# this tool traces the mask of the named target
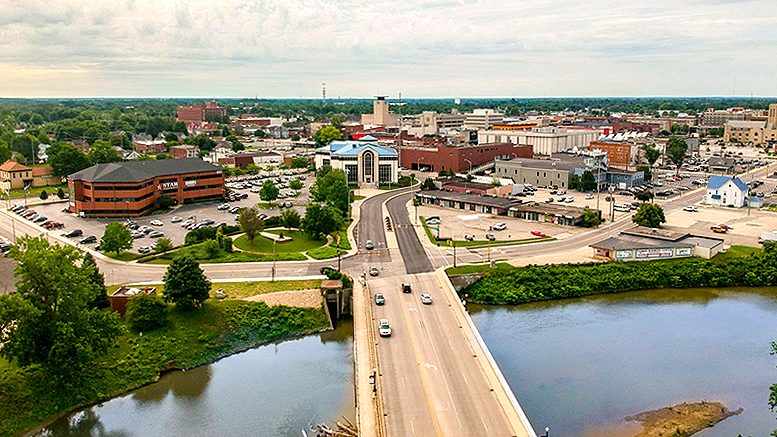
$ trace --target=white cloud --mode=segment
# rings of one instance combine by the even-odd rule
[[[465,96],[618,95],[729,95],[735,82],[741,94],[774,95],[777,84],[773,72],[777,63],[777,11],[771,0],[733,1],[656,1],[642,3],[602,0],[584,2],[539,0],[508,1],[498,0],[462,1],[423,0],[402,3],[395,0],[267,0],[261,1],[213,0],[92,0],[88,1],[0,0],[0,94],[19,96],[246,96],[289,97],[318,95],[320,82],[327,82],[330,95],[361,96],[402,92],[408,97]]]

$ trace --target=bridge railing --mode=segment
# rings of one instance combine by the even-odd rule
[[[373,394],[372,398],[376,419],[376,435],[379,437],[387,437],[385,419],[382,398],[382,388],[379,376],[379,360],[377,352],[377,344],[375,336],[375,327],[372,306],[370,287],[367,281],[362,282],[366,297],[366,316],[369,329],[369,357],[372,373],[370,378],[373,385]]]

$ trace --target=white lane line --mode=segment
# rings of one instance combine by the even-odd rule
[[[483,424],[484,428],[485,426],[486,433],[489,433],[489,429],[483,417],[481,415],[481,420]]]

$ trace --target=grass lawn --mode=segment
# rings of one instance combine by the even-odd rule
[[[763,249],[755,247],[742,246],[738,246],[734,245],[729,248],[725,253],[721,253],[712,258],[712,262],[718,262],[722,263],[738,258],[746,258],[758,253],[762,253]]]
[[[211,290],[211,296],[215,298],[216,290],[221,289],[229,298],[238,299],[263,294],[281,291],[297,290],[318,289],[321,285],[322,280],[284,280],[272,282],[268,281],[246,282],[218,283],[213,284]]]
[[[68,188],[67,184],[59,184],[61,185],[42,187],[30,188],[28,195],[28,202],[31,199],[40,199],[40,193],[44,190],[46,190],[49,198],[55,197],[56,199],[56,194],[59,188],[62,188],[65,193],[68,194]],[[14,189],[10,191],[10,197],[24,197],[25,193],[23,189]]]
[[[257,208],[264,209],[273,209],[277,208],[277,202],[271,202],[273,203],[267,202],[259,202],[256,204]]]
[[[320,247],[306,252],[306,254],[312,258],[321,260],[322,259],[328,259],[337,257],[338,252],[336,247],[330,246],[326,246],[324,247]],[[347,252],[346,250],[340,248],[340,253],[343,254]]]
[[[220,250],[215,257],[209,257],[204,248],[204,243],[184,247],[180,249],[167,252],[157,256],[151,257],[146,257],[140,262],[152,264],[169,264],[173,258],[179,254],[190,253],[201,263],[222,263],[245,262],[262,262],[273,261],[273,257],[272,253],[264,254],[237,251],[230,253]],[[275,257],[275,261],[299,261],[308,259],[302,253],[296,252],[278,252]]]
[[[467,265],[454,268],[449,268],[444,271],[450,276],[454,275],[469,274],[481,272],[504,271],[508,271],[516,268],[507,263],[501,262],[496,262],[496,269],[491,269],[489,265],[485,263],[481,265]]]
[[[296,252],[303,252],[317,248],[325,245],[327,240],[322,238],[321,240],[313,240],[300,231],[274,230],[265,231],[267,232],[291,237],[292,241],[281,243],[276,243],[275,253]],[[273,253],[273,243],[270,239],[257,235],[253,241],[253,246],[249,246],[247,237],[243,235],[233,241],[234,246],[244,251],[259,253]]]
[[[126,251],[121,251],[117,257],[116,252],[100,252],[104,255],[113,259],[127,262],[135,260],[144,256],[146,256],[142,254],[138,254]]]

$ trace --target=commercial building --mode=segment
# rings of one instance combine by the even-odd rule
[[[192,105],[184,107],[178,107],[177,118],[179,120],[187,123],[198,123],[205,122],[210,117],[215,117],[221,119],[227,116],[227,108],[223,107],[219,107],[217,101],[206,101],[204,105]]]
[[[489,129],[494,125],[503,123],[505,114],[491,109],[474,109],[472,113],[466,113],[465,116],[464,127],[472,129],[482,130]]]
[[[53,174],[53,169],[49,166],[40,166],[32,168],[32,174],[33,178],[32,185],[34,187],[55,186],[62,183],[62,178]]]
[[[633,155],[638,149],[638,145],[626,142],[606,141],[592,141],[590,144],[590,150],[600,150],[606,153],[609,164],[612,165],[622,167],[627,167],[632,164],[633,159]]]
[[[374,137],[366,136],[357,141],[334,141],[327,146],[316,149],[315,156],[316,169],[329,164],[334,169],[342,169],[346,174],[349,184],[355,184],[361,187],[375,187],[379,184],[397,183],[399,169],[397,151],[391,148],[379,145]]]
[[[148,134],[143,133],[133,135],[132,140],[134,147],[137,152],[142,154],[155,153],[162,153],[167,151],[167,142],[163,136],[159,136],[155,138]]]
[[[542,128],[534,128],[530,130],[482,130],[478,132],[478,143],[510,143],[520,145],[532,145],[534,154],[549,156],[555,153],[570,150],[588,150],[592,141],[597,141],[601,135],[600,129]]]
[[[726,124],[730,121],[743,121],[747,120],[746,114],[743,110],[734,110],[730,109],[726,110],[715,110],[711,108],[702,114],[702,125],[709,126],[722,126]],[[739,109],[743,108],[735,108]]]
[[[454,107],[449,114],[442,113],[438,113],[434,111],[425,111],[415,116],[415,120],[411,126],[407,129],[407,133],[421,137],[425,135],[436,135],[442,131],[450,129],[459,129],[464,125],[466,116],[460,113]]]
[[[610,261],[637,261],[657,259],[685,258],[694,256],[709,259],[722,251],[724,240],[720,239],[692,235],[688,233],[677,232],[661,229],[637,226],[622,232],[616,236],[610,237],[590,245],[593,250],[593,257]]]
[[[749,190],[748,186],[737,177],[730,177],[714,175],[709,177],[704,204],[715,206],[720,206],[743,207],[747,200]]]
[[[136,161],[95,165],[68,176],[69,200],[70,211],[79,215],[88,217],[105,216],[138,216],[153,208],[156,201],[162,195],[170,196],[179,204],[221,199],[223,197],[224,179],[223,170],[218,166],[193,158]]]
[[[402,167],[413,170],[426,169],[435,172],[442,170],[450,170],[457,173],[466,172],[480,165],[491,162],[498,157],[506,159],[512,157],[531,158],[533,154],[532,146],[521,146],[510,143],[480,143],[478,144],[442,145],[427,147],[402,147]]]
[[[571,160],[532,159],[528,158],[517,158],[515,159],[496,159],[494,172],[495,176],[502,178],[508,178],[519,184],[530,184],[534,186],[557,186],[564,189],[568,188],[570,178],[576,168],[584,166],[582,158]]]
[[[582,216],[585,211],[593,211],[601,220],[601,211],[593,209],[576,207],[562,204],[553,204],[541,202],[528,202],[512,206],[508,211],[508,217],[510,217],[532,221],[570,226],[576,226],[581,224],[582,220]]]
[[[399,115],[390,111],[389,102],[385,96],[377,96],[373,102],[373,114],[362,114],[361,119],[362,124],[366,126],[369,125],[373,125],[391,127],[399,126]]]
[[[768,145],[777,143],[777,104],[770,104],[766,121],[728,121],[725,126],[723,140],[726,142],[733,142],[750,143],[758,145]]]
[[[7,189],[19,189],[32,184],[33,178],[33,169],[12,160],[9,160],[0,165],[0,180]]]
[[[172,157],[177,159],[184,158],[199,158],[200,147],[193,145],[177,145],[169,147],[169,151]]]

